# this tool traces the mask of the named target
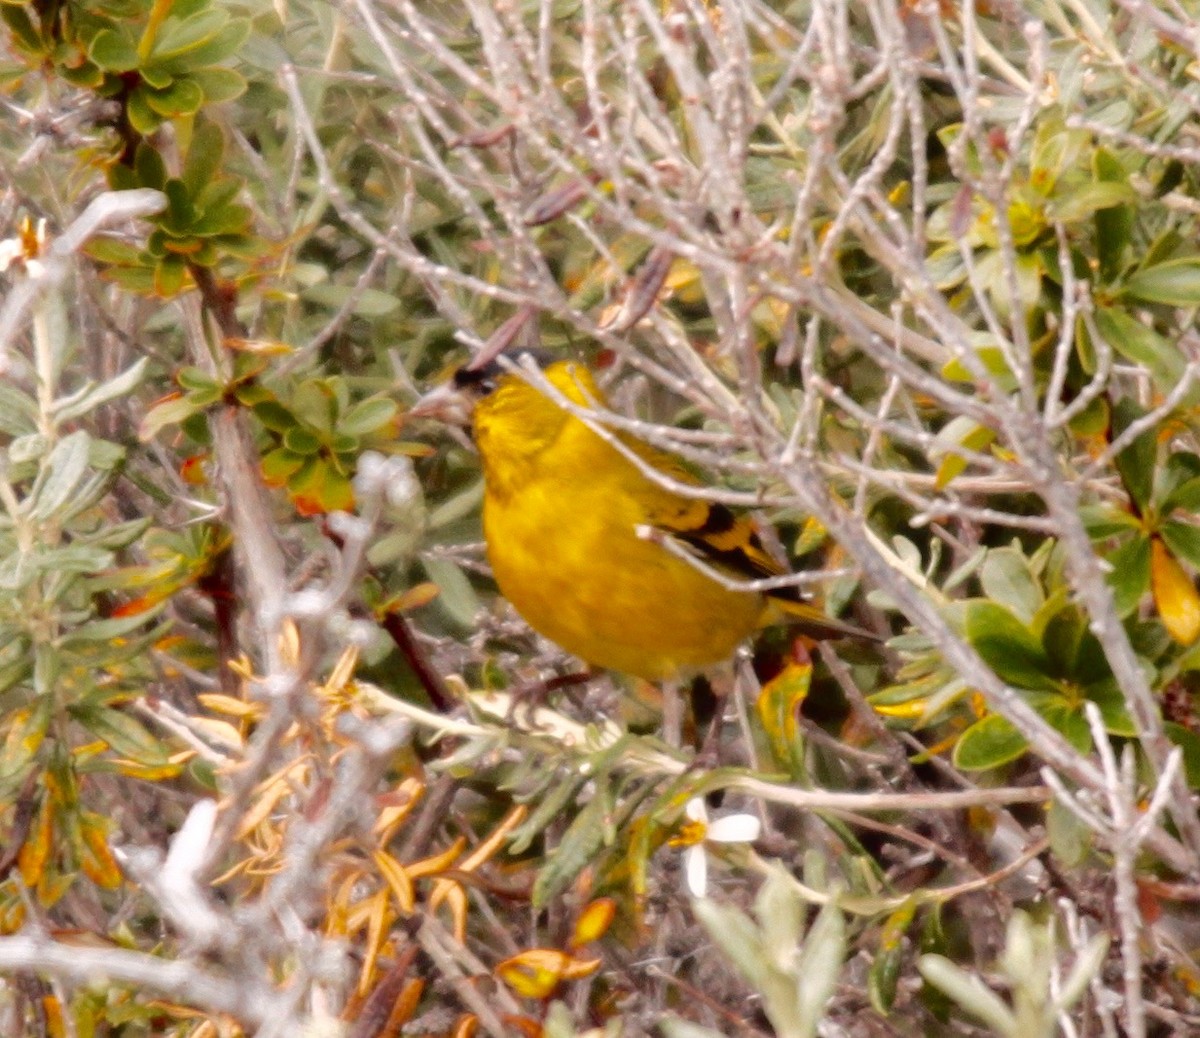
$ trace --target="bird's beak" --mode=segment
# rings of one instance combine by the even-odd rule
[[[448,425],[467,428],[471,426],[475,400],[467,393],[457,387],[452,382],[438,386],[421,396],[408,411],[409,417],[432,419]]]

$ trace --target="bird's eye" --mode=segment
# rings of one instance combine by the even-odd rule
[[[496,388],[496,374],[492,367],[478,370],[473,370],[469,368],[461,368],[454,373],[453,380],[455,387],[481,397],[491,394]]]

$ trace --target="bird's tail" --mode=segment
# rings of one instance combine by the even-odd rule
[[[780,597],[770,596],[769,622],[787,625],[817,640],[831,640],[850,638],[872,642],[883,641],[880,636],[863,628],[830,617],[810,603]]]

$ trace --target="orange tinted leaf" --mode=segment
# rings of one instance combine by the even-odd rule
[[[265,712],[263,705],[258,703],[250,703],[231,697],[215,693],[200,693],[197,697],[199,703],[211,711],[242,719],[257,721],[262,717]]]
[[[370,898],[370,909],[367,942],[357,992],[361,996],[365,996],[371,988],[374,981],[375,965],[383,946],[388,938],[388,929],[393,917],[390,907],[388,890],[381,890]]]
[[[519,1017],[511,1015],[506,1015],[502,1018],[504,1023],[525,1038],[542,1038],[544,1031],[540,1023],[529,1017]]]
[[[111,762],[118,773],[145,781],[155,782],[177,777],[183,771],[183,767],[186,762],[195,756],[195,752],[189,752],[178,759],[159,765],[149,765],[134,761],[119,759]]]
[[[545,999],[551,995],[562,981],[581,978],[597,971],[600,965],[600,959],[580,959],[560,950],[544,948],[527,950],[500,963],[495,970],[497,974],[518,996],[536,999]]]
[[[122,618],[140,614],[148,611],[159,605],[165,598],[169,597],[170,591],[156,592],[129,601],[114,608],[110,614],[113,618]]]
[[[1156,538],[1152,542],[1151,573],[1151,587],[1158,613],[1171,637],[1180,644],[1191,645],[1200,637],[1200,597],[1192,579],[1162,541]]]
[[[274,340],[264,339],[248,339],[236,337],[226,337],[223,341],[223,345],[230,350],[267,356],[282,356],[294,352],[294,348],[289,344]]]
[[[429,911],[434,912],[444,901],[450,909],[455,937],[461,943],[465,943],[467,912],[468,906],[466,892],[460,884],[439,878],[435,883],[429,897]]]
[[[380,851],[372,852],[372,858],[381,875],[391,890],[402,912],[406,914],[411,913],[415,903],[415,897],[412,880],[402,865],[388,854]]]
[[[419,978],[409,979],[393,1007],[384,1030],[384,1034],[400,1034],[400,1027],[411,1019],[419,1004],[425,989],[425,981]]]
[[[88,813],[80,818],[80,829],[83,843],[81,859],[81,868],[85,875],[103,889],[113,889],[120,885],[123,878],[108,844],[102,817]]]
[[[32,888],[36,887],[50,857],[53,837],[53,821],[54,809],[52,799],[48,796],[43,798],[36,823],[19,852],[18,863],[21,877],[27,887]]]
[[[464,837],[458,837],[448,849],[437,855],[424,859],[408,866],[407,871],[411,879],[415,880],[424,876],[437,875],[447,870],[462,852],[466,844]]]
[[[488,860],[496,853],[507,838],[509,833],[523,821],[528,813],[528,808],[522,804],[517,804],[505,817],[484,842],[463,861],[460,867],[463,871],[471,871]]]
[[[596,941],[606,933],[616,914],[616,902],[611,898],[604,897],[594,900],[587,905],[576,922],[571,944],[575,947]]]
[[[36,894],[39,904],[45,908],[49,908],[55,905],[72,887],[79,876],[78,872],[73,871],[65,874],[59,874],[53,871],[43,873],[36,889]]]
[[[757,701],[758,713],[772,751],[780,765],[790,765],[798,751],[798,712],[809,691],[812,674],[812,663],[792,661],[788,662],[777,675],[764,684]]]
[[[46,1032],[49,1038],[65,1038],[67,1032],[65,1028],[61,1003],[52,995],[47,995],[42,998],[42,1006],[45,1018]]]
[[[260,785],[260,792],[257,800],[241,819],[237,832],[238,838],[243,838],[253,831],[268,818],[278,803],[293,792],[293,782],[302,783],[307,775],[310,762],[308,758],[300,758],[291,762]]]
[[[496,967],[496,973],[518,996],[540,1000],[547,998],[556,990],[562,979],[566,961],[570,958],[567,953],[553,949],[531,949],[504,961]]]
[[[440,590],[437,585],[431,582],[423,582],[402,592],[384,604],[383,611],[390,613],[397,613],[412,610],[428,604],[439,594]]]
[[[208,477],[203,467],[209,459],[207,454],[197,454],[186,458],[180,467],[180,475],[186,484],[194,486],[207,485]]]
[[[378,835],[381,846],[386,846],[399,827],[410,814],[422,797],[425,789],[424,784],[415,778],[406,778],[397,789],[382,795],[376,801],[381,809],[372,828],[374,833]]]
[[[47,732],[52,712],[52,696],[42,695],[32,706],[15,710],[8,718],[7,731],[4,742],[0,749],[0,782],[10,781],[18,776],[34,758]]]
[[[473,1038],[478,1030],[478,1022],[476,1016],[467,1014],[463,1016],[457,1023],[452,1033],[451,1038]]]

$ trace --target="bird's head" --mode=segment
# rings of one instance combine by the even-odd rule
[[[558,397],[584,408],[606,407],[605,399],[588,369],[579,361],[558,360],[541,369],[525,364],[502,367],[495,363],[477,369],[469,365],[458,370],[451,381],[425,395],[409,413],[417,417],[427,417],[470,428],[486,466],[500,456],[509,464],[532,459],[557,439],[569,417]]]

